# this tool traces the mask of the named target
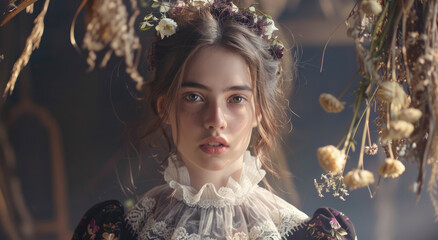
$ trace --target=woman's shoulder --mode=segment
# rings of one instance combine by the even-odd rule
[[[124,217],[124,209],[122,205],[119,201],[115,200],[107,200],[109,201],[102,202],[95,205],[88,210],[82,218],[76,228],[73,235],[72,240],[80,240],[103,239],[114,239],[125,240],[132,239],[127,229],[126,224]]]
[[[300,240],[304,239],[313,240],[353,240],[357,239],[357,238],[354,226],[350,219],[343,213],[339,211],[329,207],[323,207],[317,209],[314,213],[312,217],[298,228],[297,227],[296,231],[289,235],[287,239],[294,240]]]

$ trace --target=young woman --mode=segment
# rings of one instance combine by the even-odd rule
[[[96,205],[87,212],[75,231],[72,239],[356,239],[354,227],[348,218],[341,213],[329,208],[319,208],[311,218],[294,207],[259,185],[265,175],[263,168],[270,166],[268,154],[276,144],[283,121],[285,105],[282,92],[283,80],[281,62],[283,46],[271,33],[276,29],[272,20],[252,7],[240,10],[230,1],[178,1],[173,5],[164,5],[169,8],[164,10],[166,15],[156,27],[158,36],[151,48],[148,60],[153,70],[153,80],[146,85],[148,99],[156,115],[149,136],[156,130],[164,137],[169,128],[175,150],[170,153],[164,173],[166,184],[158,186],[147,192],[137,204],[125,213],[119,202],[109,201]]]

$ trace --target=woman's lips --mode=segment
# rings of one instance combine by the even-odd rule
[[[219,155],[225,152],[228,148],[227,146],[223,145],[215,146],[207,144],[202,144],[201,146],[200,144],[200,149],[204,152],[208,154],[215,155]]]
[[[229,147],[227,141],[222,137],[209,137],[205,139],[204,139],[201,144],[200,147],[202,151],[208,154],[217,155],[219,155],[225,152]]]

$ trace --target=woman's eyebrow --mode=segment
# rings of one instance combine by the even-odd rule
[[[183,88],[197,88],[209,91],[212,89],[202,84],[194,82],[183,82],[181,86]],[[224,91],[251,91],[252,93],[252,89],[250,86],[246,85],[238,85],[236,86],[231,86],[225,89]]]

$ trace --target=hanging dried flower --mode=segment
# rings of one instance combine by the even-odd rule
[[[407,96],[406,95],[402,87],[398,84],[399,83],[386,81],[382,83],[381,82],[379,90],[377,92],[377,96],[381,101],[389,103],[392,103],[399,106],[407,106],[408,102]]]
[[[365,146],[364,149],[364,153],[368,155],[373,155],[377,154],[378,150],[378,147],[376,143],[374,143],[370,146]]]
[[[392,121],[390,125],[390,128],[387,135],[387,138],[395,140],[395,139],[399,139],[405,137],[409,137],[413,131],[414,129],[414,125],[406,121],[400,120],[396,120],[398,121]]]
[[[386,162],[380,166],[378,171],[380,175],[386,178],[389,177],[396,178],[400,176],[405,170],[405,167],[401,161],[390,158],[388,158],[384,161]]]
[[[399,120],[403,120],[408,122],[413,123],[417,122],[421,117],[423,112],[418,109],[414,108],[407,108],[409,109],[404,109],[399,112],[397,116],[398,121]]]
[[[374,183],[374,177],[373,173],[367,170],[354,169],[346,174],[344,178],[344,183],[348,186],[349,186],[351,190],[364,187],[370,184]]]
[[[317,152],[317,156],[320,166],[327,172],[338,173],[342,171],[344,167],[346,162],[346,158],[344,153],[339,150],[339,149],[332,145],[322,147],[318,148]]]
[[[375,0],[362,0],[360,7],[361,12],[368,15],[376,15],[381,13],[382,9],[381,5]]]
[[[319,100],[320,104],[325,111],[329,113],[337,113],[341,112],[344,108],[345,102],[340,102],[336,97],[331,94],[325,93],[324,93],[320,95]]]

